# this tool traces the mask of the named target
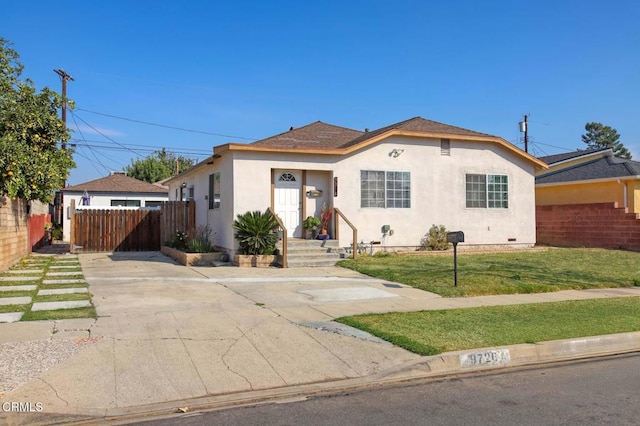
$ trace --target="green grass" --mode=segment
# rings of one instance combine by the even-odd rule
[[[33,302],[50,302],[65,301],[86,300],[90,300],[91,298],[90,294],[86,293],[72,293],[68,294],[64,294],[44,295],[34,297]]]
[[[62,319],[85,318],[97,318],[96,312],[94,307],[88,307],[86,308],[82,308],[47,311],[29,311],[24,314],[21,321],[57,320]]]
[[[0,305],[0,313],[17,312],[23,312],[29,309],[31,305],[29,304],[26,304],[22,305]]]
[[[0,281],[0,286],[37,285],[37,290],[31,291],[16,291],[0,292],[0,298],[9,297],[31,296],[33,303],[40,302],[74,301],[81,300],[91,300],[91,295],[87,293],[74,293],[58,295],[49,295],[37,296],[37,291],[43,289],[56,289],[80,287],[85,288],[89,286],[85,283],[55,284],[42,284],[42,280],[48,272],[73,272],[73,275],[50,277],[46,279],[84,279],[80,263],[69,264],[56,261],[49,257],[36,258],[40,261],[36,264],[28,263],[28,260],[35,257],[28,257],[21,260],[10,268],[13,270],[18,269],[42,269],[42,273],[35,276],[29,281]],[[30,311],[32,304],[16,305],[0,306],[0,313],[13,312],[25,312],[21,321],[50,320],[77,318],[97,318],[95,307],[56,310],[50,311]],[[53,269],[49,267],[57,265],[72,266],[70,269]],[[17,275],[0,272],[0,276],[32,276],[21,274]]]
[[[626,297],[625,298],[599,299],[532,304],[402,313],[375,314],[338,318],[336,321],[361,329],[413,352],[423,355],[432,355],[444,352],[485,347],[509,345],[628,332],[640,331],[640,297]]]
[[[458,253],[458,287],[453,286],[453,252],[448,256],[419,255],[363,256],[355,260],[342,260],[338,265],[372,276],[408,285],[448,297],[498,294],[535,293],[574,289],[640,286],[640,253],[624,251],[597,249],[557,249],[553,248],[546,251],[487,254]]]
[[[1,291],[0,294],[0,299],[4,298],[13,297],[19,297],[36,296],[34,295],[38,292],[34,290],[30,291]]]

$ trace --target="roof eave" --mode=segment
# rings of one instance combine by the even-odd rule
[[[573,162],[579,159],[586,159],[592,157],[609,156],[613,154],[612,150],[609,147],[599,151],[592,152],[585,154],[575,156],[568,159],[548,164],[553,167],[567,163]]]
[[[599,183],[617,181],[627,181],[640,180],[640,175],[634,175],[632,176],[628,176],[614,177],[593,179],[581,180],[570,181],[547,183],[536,183],[535,186],[538,187],[547,187],[569,185],[574,185],[592,183]]]

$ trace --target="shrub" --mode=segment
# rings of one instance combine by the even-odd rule
[[[188,252],[195,253],[206,253],[214,251],[212,243],[211,244],[212,231],[209,225],[199,225],[195,230],[193,238],[189,239],[186,247]]]
[[[238,215],[233,224],[235,230],[234,237],[238,241],[240,252],[246,255],[269,255],[275,253],[278,236],[273,232],[277,229],[278,225],[274,217],[267,211],[263,213],[259,211],[253,211]]]
[[[165,245],[169,246],[178,250],[184,251],[186,249],[187,243],[187,237],[188,239],[187,233],[177,230],[172,240],[167,242]]]
[[[447,241],[447,231],[444,225],[438,225],[440,226],[434,224],[420,241],[420,250],[446,250],[450,247]]]

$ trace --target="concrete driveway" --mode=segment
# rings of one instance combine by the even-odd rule
[[[13,401],[41,401],[45,412],[100,416],[121,414],[131,407],[199,397],[369,376],[417,359],[416,355],[386,343],[326,331],[321,323],[337,316],[359,312],[398,310],[412,310],[411,304],[418,299],[438,296],[374,279],[341,268],[283,269],[197,268],[181,266],[159,253],[81,254],[80,261],[99,316],[86,333],[96,340],[71,358],[7,395]]]

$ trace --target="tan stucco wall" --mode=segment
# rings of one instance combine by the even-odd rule
[[[624,187],[627,187],[628,206],[630,212],[640,212],[640,183],[633,181],[625,181],[621,183],[614,180],[603,182],[590,182],[551,186],[536,186],[536,206],[551,205],[586,204],[592,203],[617,202],[619,207],[625,207],[624,191]]]

